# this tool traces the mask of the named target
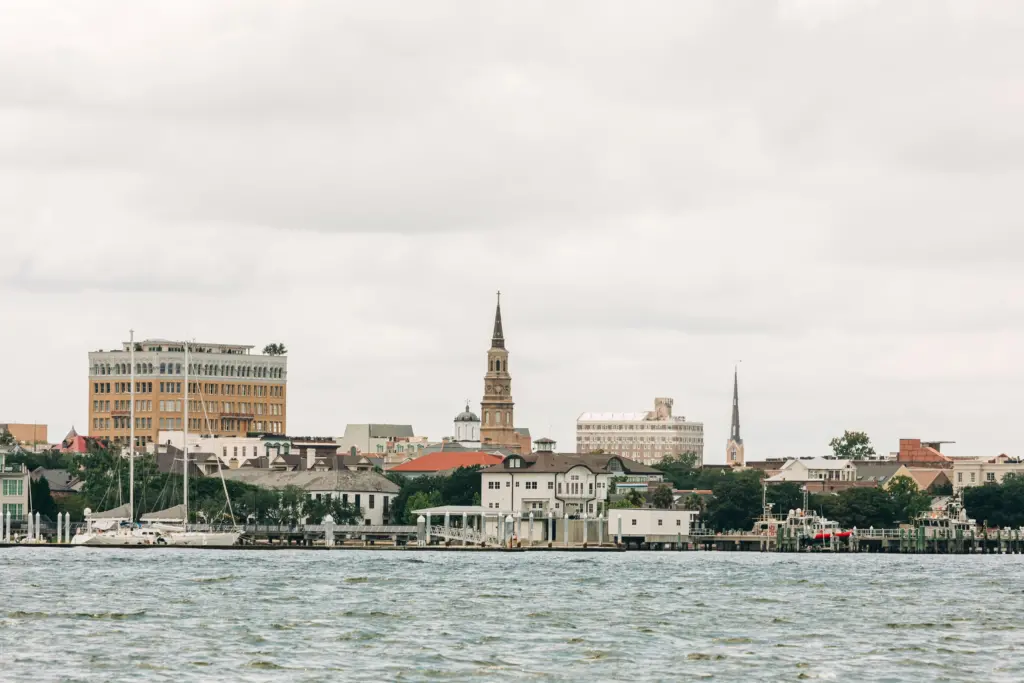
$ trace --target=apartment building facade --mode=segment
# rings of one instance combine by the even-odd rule
[[[190,342],[189,346],[188,391],[188,429],[197,433],[221,436],[243,436],[250,432],[286,433],[287,427],[287,356],[254,354],[252,346]],[[134,358],[136,447],[155,442],[160,430],[183,430],[185,426],[185,349],[183,343],[164,340],[135,341]],[[89,352],[89,436],[127,444],[130,432],[132,365],[131,342],[124,342],[119,350]]]
[[[999,484],[1003,482],[1007,475],[1024,476],[1024,460],[1003,455],[990,459],[979,459],[957,458],[953,464],[951,480],[953,485],[954,492],[959,493],[965,488],[987,484]]]
[[[687,421],[685,416],[672,416],[673,398],[655,398],[655,411],[615,413],[582,413],[577,420],[577,453],[583,454],[601,452],[621,455],[646,465],[656,464],[666,457],[687,453],[695,453],[698,457],[698,464],[703,464],[704,450],[704,425],[700,422]]]
[[[7,464],[4,455],[0,453],[0,511],[5,515],[12,515],[16,519],[22,518],[30,512],[29,500],[30,484],[30,475],[26,467],[21,464]]]

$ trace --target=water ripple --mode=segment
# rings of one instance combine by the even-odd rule
[[[668,680],[759,681],[763,680],[1024,681],[1024,661],[1016,656],[1021,628],[1016,602],[998,576],[1013,576],[1024,567],[1024,556],[802,556],[749,553],[502,554],[492,553],[301,552],[139,551],[77,549],[67,552],[0,548],[0,572],[4,586],[0,611],[0,668],[4,682],[49,680],[160,681],[360,681],[627,680],[633,683]]]

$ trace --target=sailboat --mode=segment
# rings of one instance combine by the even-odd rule
[[[183,503],[168,509],[142,515],[139,525],[134,522],[134,470],[135,448],[134,430],[135,392],[134,333],[132,329],[130,336],[131,363],[129,461],[129,503],[103,513],[93,513],[87,508],[85,512],[86,528],[73,536],[72,545],[116,545],[121,546],[134,545],[222,546],[235,544],[241,536],[241,531],[216,532],[188,530],[188,442],[189,366],[189,344],[184,343],[185,357],[184,436],[182,469],[183,473]]]
[[[242,534],[240,530],[222,531],[189,531],[188,526],[189,458],[189,375],[190,371],[189,342],[184,342],[185,363],[184,394],[184,432],[182,470],[183,478],[183,503],[168,509],[143,515],[142,521],[147,523],[147,527],[158,531],[165,536],[167,545],[192,546],[229,546],[237,543]],[[230,502],[225,483],[224,490],[226,499]],[[218,458],[218,471],[221,463]]]

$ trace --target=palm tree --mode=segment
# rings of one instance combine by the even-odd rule
[[[263,349],[263,354],[272,356],[285,355],[287,354],[287,350],[284,344],[278,343],[269,343]]]

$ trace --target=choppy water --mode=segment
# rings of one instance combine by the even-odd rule
[[[1022,556],[808,556],[722,553],[528,554],[364,551],[311,552],[132,551],[77,548],[72,550],[0,549],[0,677],[5,681],[354,681],[631,680],[783,681],[807,679],[849,681],[1024,681],[1024,664],[1017,655],[1024,630],[1024,587],[1016,580],[1024,566]]]

